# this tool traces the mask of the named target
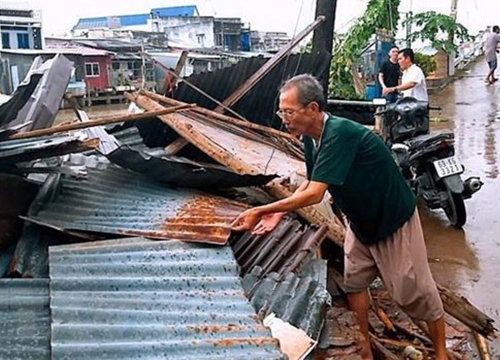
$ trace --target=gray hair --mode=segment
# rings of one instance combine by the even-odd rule
[[[298,101],[302,104],[301,105],[305,106],[312,102],[316,102],[319,106],[319,110],[323,111],[325,106],[325,100],[324,96],[323,87],[317,78],[316,78],[310,74],[300,74],[302,75],[297,75],[291,78],[284,83],[280,90],[280,94],[292,88],[297,88]]]

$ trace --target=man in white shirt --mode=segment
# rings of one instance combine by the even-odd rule
[[[398,61],[400,68],[402,71],[402,77],[401,84],[396,86],[384,89],[384,92],[391,92],[395,91],[402,92],[404,97],[413,97],[420,101],[428,101],[428,96],[425,76],[421,68],[414,63],[414,54],[413,50],[409,48],[406,48],[399,51],[398,57]]]

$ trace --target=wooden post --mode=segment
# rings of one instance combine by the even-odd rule
[[[242,84],[226,99],[222,102],[223,106],[219,106],[214,110],[217,112],[222,112],[225,107],[229,107],[235,104],[240,99],[257,83],[277,65],[281,61],[290,53],[290,51],[312,31],[319,27],[326,17],[320,16],[311,24],[296,36],[286,47],[282,49],[267,62],[256,72]]]

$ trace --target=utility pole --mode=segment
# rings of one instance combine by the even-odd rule
[[[455,52],[450,53],[452,54],[448,54],[448,72],[449,76],[451,76],[455,75],[455,67],[454,63],[455,57]],[[451,2],[450,17],[454,20],[456,21],[457,17],[457,12],[458,0],[452,0]],[[454,33],[450,31],[449,36],[449,41],[454,44]]]
[[[337,0],[316,0],[316,12],[315,16],[316,20],[320,16],[325,16],[325,21],[314,31],[313,38],[312,53],[317,56],[325,52],[332,56],[333,41],[335,20],[337,4]],[[323,74],[319,75],[319,78],[324,88],[326,96],[328,94],[329,76],[329,66]]]

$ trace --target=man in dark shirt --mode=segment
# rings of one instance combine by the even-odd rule
[[[392,46],[389,52],[389,59],[384,62],[381,67],[378,76],[379,82],[382,88],[382,92],[384,95],[388,103],[396,102],[398,93],[396,92],[398,91],[388,92],[387,89],[395,87],[398,85],[400,77],[400,68],[398,62],[398,58],[399,48],[396,46]]]
[[[346,119],[328,115],[323,111],[325,104],[322,85],[311,75],[299,75],[287,81],[280,91],[278,114],[290,133],[303,138],[307,173],[308,177],[290,197],[247,210],[238,216],[231,225],[234,231],[252,230],[254,234],[263,234],[275,228],[286,212],[319,203],[328,190],[349,221],[344,242],[345,263],[344,280],[350,307],[357,314],[365,340],[362,345],[364,360],[372,360],[368,328],[368,313],[370,301],[368,288],[376,276],[380,276],[393,299],[413,318],[427,322],[435,348],[435,360],[447,360],[445,341],[444,310],[437,288],[429,269],[425,244],[414,195],[396,165],[387,147],[379,137],[362,125]]]

